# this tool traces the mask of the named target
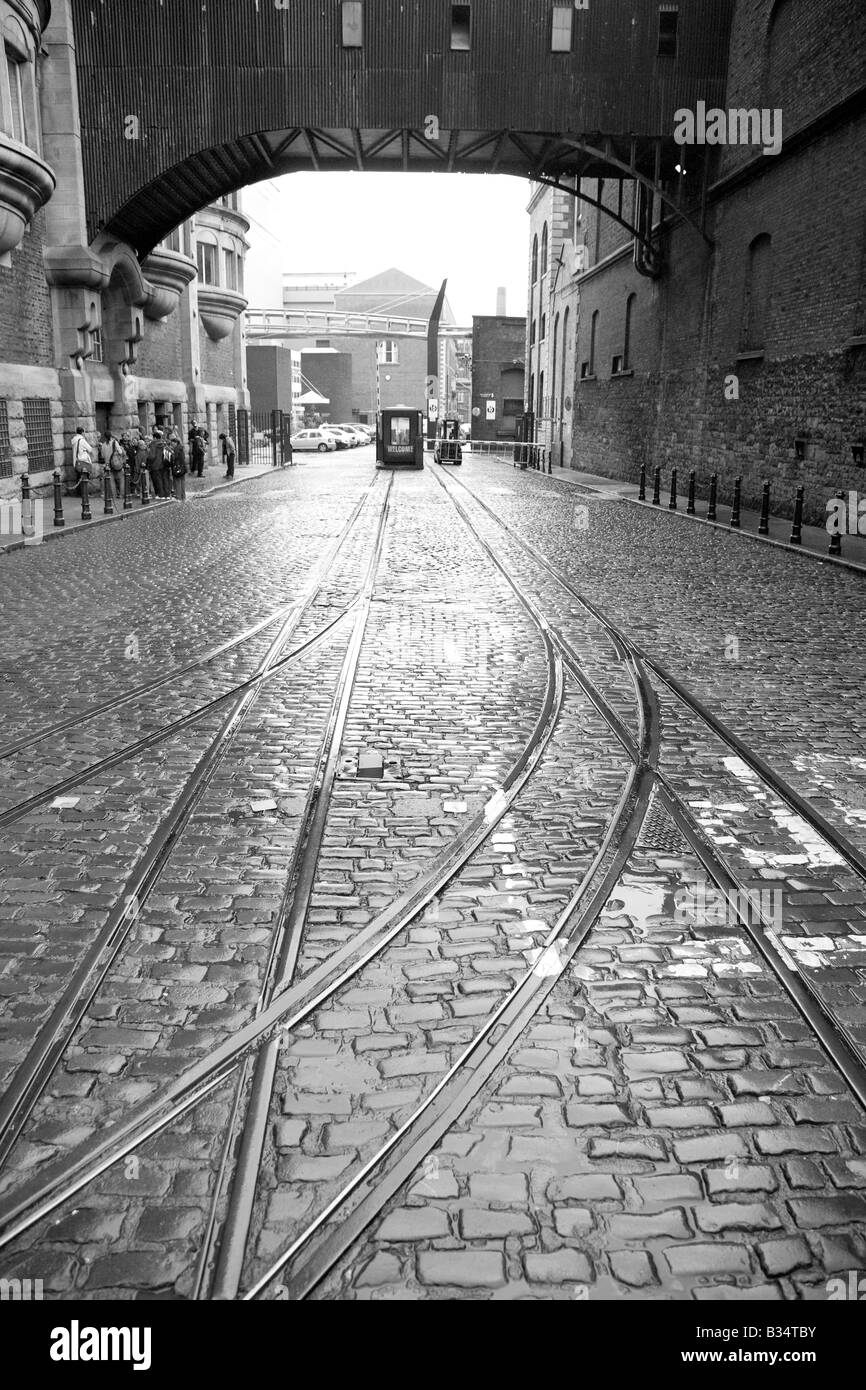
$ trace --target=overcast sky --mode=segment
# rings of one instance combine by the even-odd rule
[[[283,271],[352,271],[364,278],[394,266],[435,288],[447,277],[449,301],[458,322],[470,324],[473,314],[495,314],[497,286],[506,286],[508,314],[525,314],[529,220],[526,209],[530,193],[529,181],[506,176],[376,173],[299,173],[246,188],[241,203],[252,222],[244,288],[252,309],[280,308]]]

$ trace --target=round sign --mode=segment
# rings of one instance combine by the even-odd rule
[[[472,415],[476,418],[480,417],[481,412],[479,407],[474,407],[472,410]]]
[[[569,411],[572,409],[572,400],[570,396],[565,397],[564,405],[566,410]]]

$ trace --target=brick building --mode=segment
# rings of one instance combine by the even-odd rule
[[[524,413],[525,369],[523,360],[526,337],[526,316],[474,316],[472,346],[472,439],[492,441],[517,438],[520,419]]]
[[[564,462],[634,481],[641,464],[696,471],[704,491],[710,472],[719,473],[721,495],[730,495],[733,477],[742,474],[744,502],[757,504],[763,478],[771,480],[775,506],[790,509],[797,484],[805,486],[808,517],[823,517],[826,497],[838,489],[861,488],[866,424],[866,100],[866,27],[860,0],[736,0],[731,33],[725,109],[780,110],[783,123],[782,151],[772,155],[745,144],[719,144],[712,152],[706,196],[706,227],[715,249],[675,214],[656,222],[655,233],[665,266],[657,279],[638,273],[632,236],[589,205],[573,213],[573,239],[587,268],[574,279],[580,306],[569,327],[575,350],[573,447]],[[557,392],[550,393],[551,351],[544,358],[538,320],[549,300],[539,250],[537,293],[527,349],[533,398],[539,416],[558,409]],[[636,183],[584,180],[581,189],[627,217],[634,209]],[[541,218],[555,229],[568,221],[550,199],[562,196],[541,188],[531,204],[533,246]],[[690,147],[685,145],[681,161],[687,176]]]
[[[243,271],[249,225],[234,193],[195,214],[140,260],[129,245],[103,233],[89,239],[81,150],[74,32],[69,0],[0,0],[0,19],[6,60],[0,65],[0,496],[18,496],[20,475],[27,472],[36,488],[47,486],[54,468],[70,462],[72,437],[80,424],[93,442],[97,431],[172,422],[185,432],[192,419],[208,424],[215,461],[219,430],[236,428],[236,408],[247,403],[243,346]]]

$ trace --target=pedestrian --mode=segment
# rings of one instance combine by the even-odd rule
[[[187,470],[186,452],[179,435],[175,432],[172,437],[171,446],[171,473],[175,499],[179,501],[186,500],[185,481]]]
[[[86,438],[83,427],[78,427],[72,442],[72,461],[76,476],[76,484],[80,487],[85,479],[87,480],[85,485],[89,490],[89,481],[92,476],[94,459],[92,450]]]
[[[167,499],[168,495],[166,475],[165,442],[162,430],[155,426],[147,455],[147,466],[154,495],[160,499]]]
[[[234,441],[231,436],[225,433],[221,433],[219,437],[222,442],[222,451],[226,464],[226,470],[225,479],[231,479],[234,477],[234,472],[236,453],[236,447]]]
[[[205,442],[203,431],[197,427],[192,430],[190,441],[191,472],[200,479],[203,475],[203,471],[205,463]]]
[[[129,485],[131,492],[136,488],[137,458],[137,442],[131,430],[125,430],[121,437],[121,441],[129,468]]]
[[[120,499],[122,492],[121,481],[125,457],[125,452],[118,439],[110,431],[106,431],[100,446],[100,454],[103,467],[112,479],[116,498]]]
[[[144,434],[140,430],[135,447],[135,463],[133,487],[136,489],[140,486],[142,477],[147,469],[148,455],[148,442]]]

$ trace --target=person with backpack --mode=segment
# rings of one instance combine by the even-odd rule
[[[225,475],[225,479],[233,479],[236,455],[236,448],[235,443],[231,436],[222,432],[219,436],[222,442],[222,451],[226,466],[227,471]]]
[[[122,478],[123,468],[126,457],[124,449],[117,438],[110,431],[106,431],[99,449],[103,468],[108,471],[113,483],[116,498],[120,499],[122,492]]]
[[[156,498],[166,500],[169,496],[166,473],[166,446],[162,430],[155,426],[147,456],[147,466],[150,477],[153,492]]]
[[[76,478],[76,484],[80,489],[83,479],[87,480],[86,486],[89,490],[89,481],[92,477],[94,460],[93,452],[86,438],[83,426],[79,427],[72,441],[72,460]]]
[[[186,501],[185,482],[187,471],[186,451],[176,430],[171,439],[171,463],[170,470],[173,486],[175,499],[179,501]]]
[[[199,427],[194,427],[190,435],[190,446],[191,468],[192,473],[200,479],[203,475],[206,454],[204,434]]]

